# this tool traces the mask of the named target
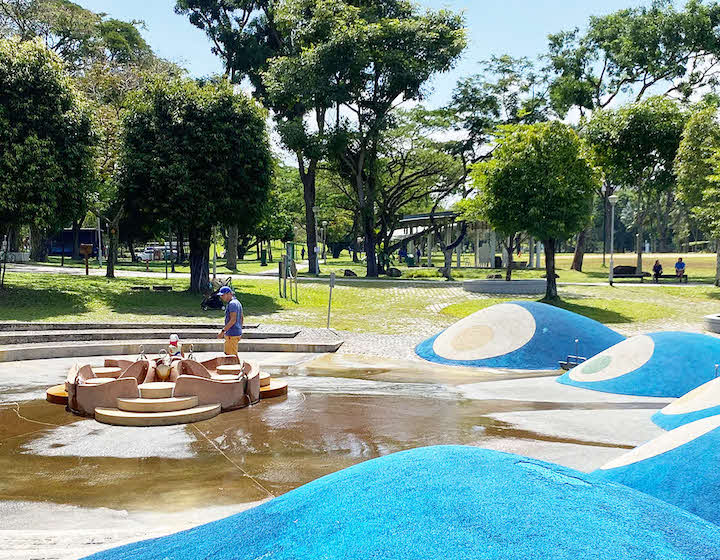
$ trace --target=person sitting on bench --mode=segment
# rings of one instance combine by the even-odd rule
[[[676,276],[680,278],[684,277],[686,265],[683,261],[682,257],[679,257],[677,263],[676,261],[675,266]]]
[[[654,265],[653,268],[653,276],[655,281],[657,282],[657,280],[661,277],[663,273],[663,269],[661,264],[660,264],[659,260],[656,260]]]

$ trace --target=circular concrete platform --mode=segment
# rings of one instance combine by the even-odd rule
[[[46,400],[52,404],[67,405],[68,401],[68,395],[65,389],[65,384],[60,384],[49,388],[46,393]]]
[[[261,386],[260,391],[260,399],[266,399],[273,398],[282,396],[287,394],[288,390],[288,383],[283,381],[271,380],[269,384],[265,386]]]

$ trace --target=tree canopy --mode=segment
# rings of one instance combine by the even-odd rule
[[[27,223],[40,230],[62,227],[81,208],[85,208],[85,196],[93,181],[93,138],[90,115],[86,105],[63,70],[62,64],[58,57],[37,41],[20,42],[0,39],[0,222],[5,228]]]
[[[187,80],[166,81],[154,80],[130,97],[124,121],[123,144],[121,156],[121,191],[129,212],[142,216],[147,220],[164,220],[189,231],[191,271],[191,291],[202,292],[207,288],[209,272],[209,249],[212,227],[218,224],[227,225],[242,221],[250,226],[261,220],[271,182],[272,162],[265,122],[265,112],[246,96],[233,93],[231,86],[225,82],[211,82],[203,85]]]
[[[580,138],[569,126],[554,121],[530,125],[508,125],[502,128],[492,159],[477,165],[474,174],[478,195],[474,203],[484,218],[499,231],[508,234],[524,230],[545,243],[547,285],[546,300],[557,298],[554,258],[556,241],[567,239],[582,229],[590,218],[592,198],[598,183],[597,173],[587,157]]]

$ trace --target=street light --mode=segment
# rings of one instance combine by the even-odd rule
[[[613,194],[608,197],[608,200],[611,206],[611,218],[610,241],[610,256],[609,279],[609,283],[612,287],[613,282],[614,256],[614,212],[615,206],[618,200],[618,196],[615,194]]]
[[[317,247],[318,239],[318,223],[317,216],[320,209],[319,207],[315,205],[312,208],[314,218],[315,236],[315,245],[313,249],[314,252],[315,274],[317,277],[319,274],[319,264]],[[309,262],[312,263],[313,259],[310,255],[310,247],[308,247],[308,254]]]
[[[324,220],[323,221],[322,223],[323,227],[323,256],[324,264],[327,264],[326,242],[327,238],[327,229],[328,221]]]

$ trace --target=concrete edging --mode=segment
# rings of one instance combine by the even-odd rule
[[[544,294],[546,290],[546,279],[526,279],[506,281],[502,279],[482,279],[480,280],[470,280],[463,282],[463,287],[465,291],[476,293],[495,294],[522,295],[537,295]]]

